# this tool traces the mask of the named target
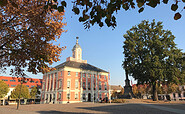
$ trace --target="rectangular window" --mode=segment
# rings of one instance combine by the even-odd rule
[[[107,83],[105,81],[105,90],[107,90]]]
[[[88,78],[90,78],[90,74],[88,74]]]
[[[83,82],[83,87],[85,90],[85,82]]]
[[[70,99],[70,93],[67,93],[67,99]]]
[[[67,88],[70,88],[70,81],[68,79],[67,84]]]
[[[96,75],[94,73],[94,79],[96,79]]]
[[[44,94],[42,94],[42,99],[44,99]]]
[[[76,80],[75,83],[75,88],[78,89],[78,80]]]
[[[181,93],[178,93],[178,97],[181,97]]]
[[[102,99],[101,92],[99,95],[99,99],[101,100]]]
[[[76,72],[76,77],[78,77],[78,72]]]
[[[11,87],[15,87],[17,85],[11,85]]]
[[[31,79],[30,83],[34,83],[33,79],[32,81]]]
[[[174,94],[173,92],[173,97],[176,98],[175,92]]]
[[[10,82],[17,82],[14,80],[10,80]]]
[[[71,74],[70,70],[69,72],[68,70],[68,76],[72,75]]]
[[[9,81],[6,79],[2,79],[2,81]]]
[[[99,82],[99,90],[101,90],[101,82]]]
[[[62,86],[62,79],[59,79],[59,88],[63,87]]]
[[[57,99],[61,100],[61,93],[59,93],[59,98]]]
[[[48,98],[48,94],[46,94],[46,101]]]
[[[101,75],[99,75],[99,79],[101,79]]]
[[[31,87],[35,87],[33,84]]]
[[[83,100],[86,100],[85,95],[85,93],[83,93]]]
[[[90,81],[88,84],[88,89],[90,89]]]
[[[104,79],[106,80],[106,75],[104,75]]]
[[[35,82],[38,83],[38,81]]]
[[[83,77],[85,77],[85,75],[87,74],[83,73]]]
[[[29,85],[25,85],[28,87],[29,87]]]
[[[75,93],[75,99],[78,99],[78,93]]]

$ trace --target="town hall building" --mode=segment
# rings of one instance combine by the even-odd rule
[[[78,36],[76,39],[76,45],[73,47],[72,52],[72,57],[68,57],[65,62],[56,66],[55,65],[56,70],[43,74],[42,92],[41,95],[41,103],[45,104],[46,103],[56,104],[69,103],[83,102],[87,101],[91,102],[95,102],[99,100],[103,99],[107,97],[109,98],[109,87],[108,78],[109,72],[106,71],[94,66],[87,63],[87,60],[82,60],[82,49],[79,44],[78,41]]]

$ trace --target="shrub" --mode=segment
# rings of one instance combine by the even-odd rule
[[[125,100],[123,99],[114,99],[110,102],[115,103],[125,103]]]

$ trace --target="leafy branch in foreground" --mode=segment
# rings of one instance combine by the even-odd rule
[[[63,18],[64,12],[59,12],[58,10],[50,9],[44,9],[45,5],[46,5],[44,1],[26,0],[4,0],[0,2],[1,5],[0,10],[0,62],[0,69],[4,69],[7,67],[14,66],[11,70],[12,75],[19,76],[25,76],[24,69],[25,68],[28,70],[26,71],[36,74],[40,72],[45,72],[50,70],[53,68],[48,67],[48,65],[60,60],[59,58],[61,53],[61,51],[65,49],[65,47],[60,47],[60,45],[54,45],[52,42],[57,40],[64,31],[63,27],[67,24],[62,22]]]

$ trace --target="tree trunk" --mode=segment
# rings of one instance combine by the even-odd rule
[[[20,103],[20,98],[22,86],[23,81],[22,83],[22,79],[21,78],[21,83],[19,95],[17,106],[17,110],[18,110]]]
[[[156,88],[157,85],[156,80],[153,84],[153,101],[158,101],[158,100],[157,87]]]

